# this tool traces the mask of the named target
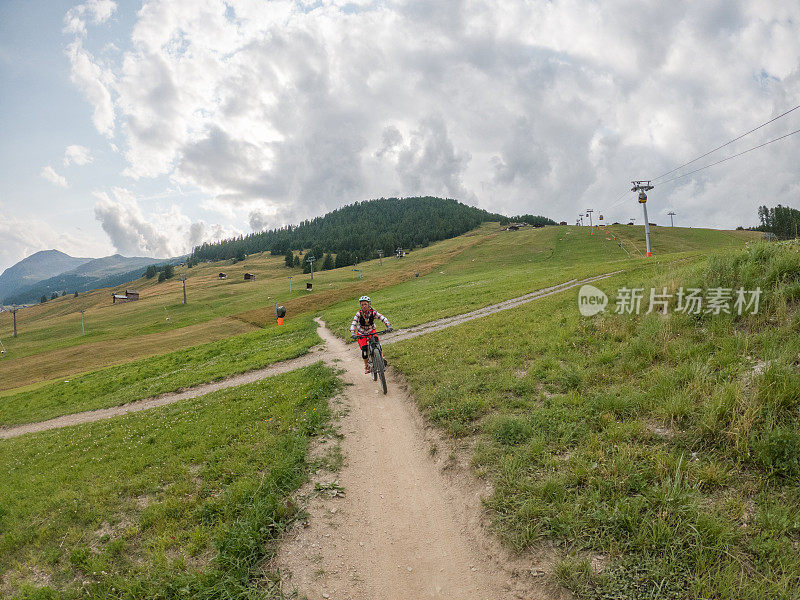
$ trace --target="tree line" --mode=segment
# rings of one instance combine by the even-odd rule
[[[766,205],[758,207],[758,213],[760,225],[754,228],[754,230],[770,232],[780,239],[785,239],[794,238],[800,230],[800,210],[778,204],[775,208],[768,208]]]
[[[540,215],[522,214],[510,218],[504,217],[501,221],[501,225],[505,226],[512,222],[519,223],[523,222],[534,227],[540,227],[548,225],[558,225],[558,223],[551,219]]]
[[[195,247],[187,263],[190,267],[201,261],[214,261],[236,259],[258,252],[269,251],[274,255],[285,255],[287,267],[291,259],[293,268],[304,264],[304,269],[310,270],[306,258],[310,255],[317,259],[314,269],[336,268],[375,258],[382,249],[384,256],[392,256],[397,248],[409,249],[426,246],[432,242],[455,237],[477,227],[483,222],[507,220],[507,217],[463,204],[455,200],[430,197],[384,198],[355,203],[335,210],[321,217],[303,221],[298,225],[279,228],[228,239]],[[310,249],[302,260],[292,252]]]
[[[158,275],[157,281],[160,283],[174,276],[174,266],[171,264],[166,264],[158,265],[154,264],[147,267],[144,274],[144,277],[150,279]]]

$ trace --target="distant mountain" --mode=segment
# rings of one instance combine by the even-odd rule
[[[149,265],[154,264],[159,264],[169,259],[158,259],[142,257],[125,257],[119,254],[91,260],[71,270],[63,273],[66,275],[75,275],[89,277],[104,277],[129,272],[141,268],[145,268]]]
[[[0,299],[14,293],[23,288],[31,286],[41,281],[79,267],[93,259],[87,258],[75,258],[57,250],[47,250],[37,252],[5,270],[0,277]]]
[[[118,285],[140,278],[148,265],[180,262],[181,258],[165,259],[158,259],[142,257],[126,257],[116,254],[112,256],[96,259],[79,259],[84,261],[71,269],[48,278],[39,280],[31,285],[23,285],[4,294],[2,304],[21,304],[38,302],[43,295],[49,298],[53,292],[62,293],[82,292],[105,287]]]

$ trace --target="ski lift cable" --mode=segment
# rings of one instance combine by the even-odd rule
[[[796,134],[800,133],[800,129],[794,131],[768,141],[726,158],[689,172],[666,180],[659,183],[660,186],[695,173],[738,157],[773,143],[779,141]]]
[[[777,120],[800,108],[800,104],[760,125],[733,139],[713,149],[698,157],[654,178],[653,181],[660,179],[684,167],[694,163],[703,158],[731,144]]]

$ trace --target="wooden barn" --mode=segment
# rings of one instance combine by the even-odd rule
[[[134,290],[126,290],[124,294],[116,293],[112,294],[112,304],[127,302],[135,301],[139,301],[139,292]]]
[[[249,273],[245,273],[244,276],[244,280],[247,281],[255,281],[256,277],[255,278],[255,274]]]

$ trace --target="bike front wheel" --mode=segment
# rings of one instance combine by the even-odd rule
[[[385,366],[382,355],[379,351],[375,353],[374,358],[376,376],[380,378],[381,384],[383,391],[383,395],[387,394],[387,387],[385,375]]]

